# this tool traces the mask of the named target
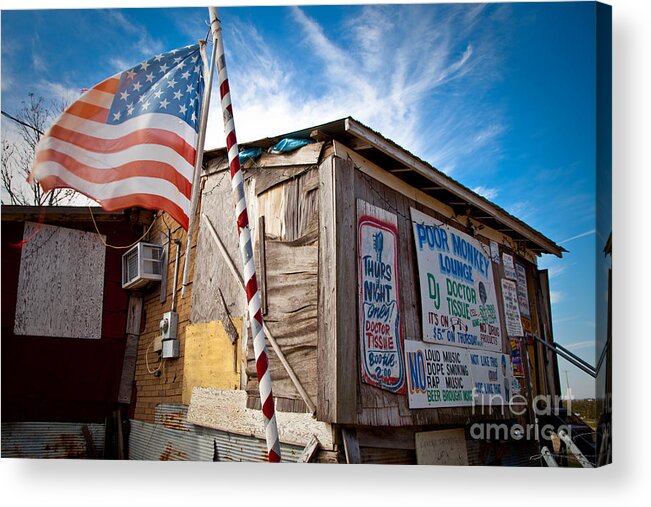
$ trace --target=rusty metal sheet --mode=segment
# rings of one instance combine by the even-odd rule
[[[3,422],[1,426],[2,433],[1,452],[2,458],[96,459],[103,456],[105,433],[105,428],[103,424],[68,423],[64,422]]]
[[[266,441],[252,436],[244,436],[195,425],[187,421],[187,406],[180,404],[161,404],[157,406],[154,424],[131,419],[131,429],[129,439],[129,460],[178,461],[213,461],[236,462],[259,462],[267,460]],[[303,449],[299,446],[281,443],[282,462],[296,462]]]

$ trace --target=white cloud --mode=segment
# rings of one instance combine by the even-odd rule
[[[551,304],[553,305],[557,304],[563,300],[564,300],[564,293],[560,291],[550,291],[550,296]]]
[[[32,64],[33,68],[37,73],[41,73],[46,71],[47,67],[45,61],[41,55],[38,51],[35,51],[32,55]]]
[[[497,140],[504,129],[494,115],[487,115],[479,121],[471,107],[464,104],[463,96],[436,97],[444,85],[454,80],[470,79],[487,58],[485,49],[468,34],[459,34],[457,28],[465,23],[474,24],[483,7],[468,12],[464,9],[440,10],[424,6],[366,6],[353,11],[339,32],[342,36],[332,34],[298,7],[290,7],[289,12],[302,40],[298,49],[276,46],[252,26],[239,20],[228,25],[224,35],[238,138],[242,142],[300,129],[348,116],[353,117],[443,170],[451,172],[457,164],[459,156],[469,154]],[[213,90],[206,149],[225,146],[217,86]],[[312,55],[303,62],[294,56],[300,51]],[[435,110],[434,121],[426,120],[431,110]]]
[[[492,187],[478,186],[474,188],[473,187],[473,191],[489,200],[493,200],[497,197],[499,193],[499,189]]]
[[[116,28],[124,31],[131,36],[135,36],[135,41],[132,46],[136,54],[143,58],[148,58],[155,54],[160,53],[164,48],[162,41],[156,39],[149,34],[145,27],[129,20],[121,11],[113,9],[104,10],[105,16],[102,18],[107,22],[111,22]]]
[[[72,87],[64,83],[48,81],[43,79],[35,83],[34,86],[35,94],[58,103],[68,105],[78,98],[82,93],[80,88]],[[89,83],[89,87],[93,86],[96,83]]]
[[[536,207],[532,205],[532,203],[528,201],[519,201],[509,204],[505,204],[504,207],[508,212],[522,221],[527,222],[529,218],[535,215],[537,211]]]
[[[566,244],[577,239],[578,239],[595,234],[596,230],[592,229],[571,237],[563,240],[558,243],[561,244]]]

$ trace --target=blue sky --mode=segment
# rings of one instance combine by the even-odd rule
[[[220,8],[239,140],[243,142],[307,127],[350,115],[393,140],[467,186],[486,196],[571,251],[561,259],[543,256],[539,266],[550,269],[555,339],[594,365],[595,307],[595,250],[600,253],[606,240],[595,235],[595,116],[594,5],[590,3],[369,6]],[[148,9],[40,11],[2,11],[2,109],[14,115],[28,91],[46,97],[74,99],[84,89],[155,54],[194,42],[207,34],[207,8],[193,9]],[[566,368],[575,396],[593,396],[593,380],[563,361],[560,367],[564,385]],[[206,148],[224,146],[219,102],[213,99]],[[3,117],[2,130],[10,133],[12,127]]]

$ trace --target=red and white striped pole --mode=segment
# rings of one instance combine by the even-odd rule
[[[217,8],[209,7],[212,34],[214,43],[217,48],[217,59],[218,79],[229,163],[233,196],[235,200],[240,249],[244,268],[244,280],[248,304],[248,311],[252,329],[254,350],[262,409],[265,421],[265,429],[269,462],[280,462],[281,454],[275,415],[275,411],[262,316],[260,295],[257,283],[249,225],[244,182],[239,160],[239,150],[237,142],[225,60],[223,43],[221,35],[221,25],[217,15]]]

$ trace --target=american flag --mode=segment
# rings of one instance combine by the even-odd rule
[[[72,188],[99,202],[104,209],[112,211],[135,206],[166,211],[187,230],[201,106],[204,89],[203,65],[198,43],[156,56],[105,80],[84,93],[78,100],[68,107],[40,141],[30,177],[36,179],[46,192],[55,188]]]

